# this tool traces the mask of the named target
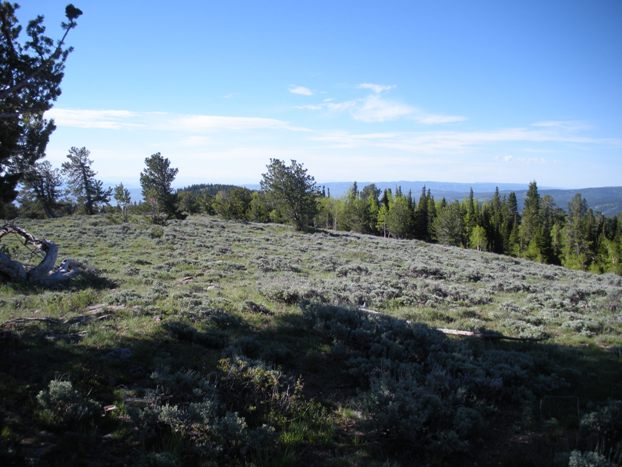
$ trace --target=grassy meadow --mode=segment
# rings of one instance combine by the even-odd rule
[[[0,463],[58,465],[570,465],[613,465],[621,461],[622,369],[622,277],[579,272],[498,255],[420,242],[327,231],[300,233],[285,225],[229,222],[203,215],[157,227],[136,216],[128,224],[111,215],[20,221],[19,225],[60,245],[60,256],[80,260],[95,270],[62,290],[29,289],[13,284],[0,284]],[[509,341],[444,335],[435,328],[476,331],[522,339]],[[3,245],[15,256],[28,260],[28,252],[3,238]],[[603,464],[580,464],[594,458]]]

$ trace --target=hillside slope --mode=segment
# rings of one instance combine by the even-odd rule
[[[195,465],[209,457],[215,464],[298,465],[382,465],[386,460],[409,466],[415,461],[432,465],[509,465],[518,458],[534,465],[552,465],[555,459],[567,460],[574,449],[595,450],[592,433],[575,436],[582,414],[622,395],[622,365],[618,356],[622,343],[622,278],[611,275],[594,275],[491,254],[418,242],[330,232],[298,233],[287,226],[226,222],[210,217],[193,217],[161,227],[138,220],[122,225],[113,218],[94,216],[23,222],[35,235],[57,241],[62,255],[79,259],[100,270],[100,278],[78,282],[68,290],[27,290],[7,284],[0,286],[0,417],[4,422],[0,458],[7,464],[25,462],[87,462]],[[433,328],[492,331],[513,337],[539,340],[520,343],[449,338]]]

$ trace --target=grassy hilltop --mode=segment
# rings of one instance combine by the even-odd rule
[[[299,233],[284,225],[225,222],[213,217],[192,217],[157,227],[137,218],[127,225],[105,216],[76,217],[20,223],[39,238],[48,238],[60,246],[60,256],[81,260],[99,272],[62,290],[29,290],[10,284],[0,285],[0,463],[7,465],[23,463],[113,465],[399,465],[569,465],[584,458],[622,462],[621,430],[622,390],[622,277],[611,275],[594,275],[507,257],[409,240],[397,240],[339,232]],[[502,340],[446,336],[435,328],[495,333],[524,340]],[[19,245],[5,243],[15,256]]]

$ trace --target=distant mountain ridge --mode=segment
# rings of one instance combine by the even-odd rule
[[[423,181],[392,181],[394,182],[357,182],[359,189],[372,183],[382,190],[389,188],[395,191],[396,187],[401,187],[403,194],[411,191],[415,199],[419,198],[421,191],[424,186],[430,190],[436,200],[444,198],[448,201],[461,200],[468,196],[472,187],[476,199],[483,201],[491,200],[497,186],[502,196],[507,195],[512,191],[516,193],[520,209],[522,209],[529,184],[501,183],[462,183]],[[537,187],[541,196],[548,195],[552,196],[557,206],[566,210],[572,198],[579,193],[585,198],[590,208],[607,216],[612,217],[622,212],[622,187],[602,187],[571,189],[559,189],[547,187]],[[317,184],[330,190],[331,196],[338,198],[344,196],[352,185],[352,182],[330,182]]]

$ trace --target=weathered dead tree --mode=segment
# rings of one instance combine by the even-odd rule
[[[46,239],[39,239],[20,227],[10,224],[0,227],[0,239],[9,234],[14,234],[22,239],[26,247],[33,249],[35,253],[39,253],[43,256],[39,264],[35,266],[30,266],[13,259],[7,254],[0,251],[0,275],[12,282],[19,282],[45,286],[51,286],[60,284],[81,273],[83,268],[79,262],[69,259],[63,260],[58,267],[55,266],[58,253],[58,245]]]

